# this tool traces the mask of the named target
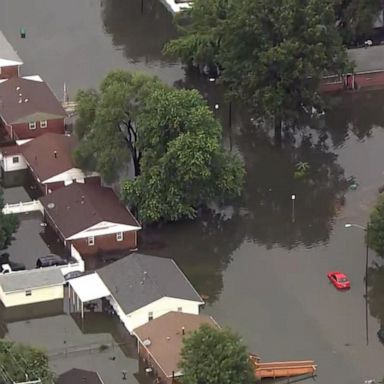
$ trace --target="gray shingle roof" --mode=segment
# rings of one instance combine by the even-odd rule
[[[3,291],[7,293],[31,289],[56,285],[64,284],[64,278],[62,273],[60,269],[56,267],[51,268],[35,269],[32,270],[20,271],[3,275],[0,275],[0,286],[2,287]]]
[[[158,257],[134,253],[98,270],[97,272],[126,314],[130,313],[163,297],[169,297],[195,301],[203,303],[202,299],[196,291],[183,273],[172,259]]]
[[[22,62],[22,61],[14,49],[8,41],[2,32],[1,30],[0,33],[0,59],[7,60],[14,62],[18,62],[21,66]]]
[[[355,65],[355,73],[364,72],[384,70],[384,45],[377,46],[373,46],[365,48],[348,49],[348,56],[350,60],[354,61]]]

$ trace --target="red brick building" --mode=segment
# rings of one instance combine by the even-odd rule
[[[3,33],[0,30],[0,79],[7,79],[13,77],[19,77],[19,71],[20,67],[23,63],[21,59],[5,37]]]
[[[101,179],[98,173],[94,172],[86,172],[77,167],[74,163],[72,157],[72,153],[78,142],[74,136],[54,133],[47,133],[24,144],[19,147],[24,158],[25,162],[44,194],[50,193],[59,188],[69,185],[74,182],[83,183],[91,183],[101,185]]]
[[[111,188],[102,187],[91,183],[89,184],[72,183],[71,185],[58,189],[40,199],[44,209],[45,220],[57,233],[69,249],[72,243],[82,256],[94,255],[103,252],[122,250],[133,250],[137,248],[137,232],[142,228],[138,222],[131,213],[119,200]]]
[[[181,349],[182,349],[184,336],[199,329],[201,325],[207,324],[213,327],[219,327],[215,320],[211,316],[189,314],[180,312],[168,312],[168,313],[153,320],[146,324],[135,329],[133,334],[137,337],[138,343],[138,351],[140,359],[143,361],[145,369],[152,374],[157,384],[175,384],[179,383],[178,379],[183,375],[179,366]]]
[[[14,77],[0,81],[0,126],[9,136],[13,140],[34,138],[49,132],[64,134],[65,130],[65,121],[66,113],[61,104],[49,87],[39,76],[29,76],[27,77]]]

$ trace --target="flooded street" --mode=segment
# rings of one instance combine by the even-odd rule
[[[294,133],[280,149],[275,147],[269,133],[254,124],[246,114],[236,109],[233,115],[231,135],[226,135],[226,144],[243,157],[247,171],[245,191],[240,201],[213,214],[205,213],[196,221],[170,224],[143,234],[141,252],[174,258],[200,293],[208,298],[204,312],[213,315],[220,324],[231,327],[243,337],[251,352],[259,354],[263,361],[305,359],[314,359],[318,365],[318,383],[358,384],[367,379],[383,377],[384,346],[378,342],[376,333],[384,319],[384,267],[370,250],[368,285],[368,322],[366,321],[364,232],[356,228],[345,228],[346,223],[366,224],[369,213],[377,197],[379,187],[384,184],[384,91],[374,91],[333,97],[328,101],[333,108],[303,131]],[[157,75],[165,82],[179,86],[197,86],[210,101],[220,103],[219,113],[228,134],[228,115],[227,106],[215,85],[200,80],[197,84],[185,75],[180,65],[161,56],[162,45],[176,33],[170,15],[158,0],[143,0],[144,12],[141,16],[141,0],[33,0],[0,0],[0,27],[25,62],[23,73],[42,75],[61,99],[64,81],[72,97],[78,88],[97,86],[108,71],[117,68],[143,71]],[[341,270],[349,276],[353,286],[349,292],[338,292],[327,282],[326,273],[332,270]],[[302,180],[294,176],[297,163],[308,163],[310,176]],[[39,331],[48,325],[49,318],[31,334],[25,330],[23,342],[35,342]],[[11,338],[17,334],[20,341],[22,324],[16,322],[8,327]],[[27,38],[23,41],[18,35],[20,26],[26,28]],[[51,337],[43,337],[45,348],[57,348],[48,344]],[[296,198],[293,205],[290,197],[294,194]],[[138,383],[132,375],[130,383]]]

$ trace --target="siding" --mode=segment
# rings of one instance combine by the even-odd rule
[[[5,307],[9,307],[13,306],[29,304],[48,301],[52,300],[61,299],[64,297],[64,287],[61,285],[52,287],[40,288],[31,290],[32,292],[31,296],[27,296],[25,291],[16,292],[12,293],[4,293],[1,289],[0,293],[0,297]]]
[[[14,154],[16,155],[3,157],[1,161],[0,160],[2,169],[3,167],[4,172],[8,172],[20,170],[27,169],[27,165],[25,161],[23,156],[19,154]],[[19,161],[18,163],[14,163],[13,160],[14,157],[18,157]]]
[[[40,128],[39,122],[36,122],[37,126],[36,129],[32,130],[29,129],[29,124],[27,123],[12,124],[12,129],[9,125],[7,128],[9,135],[13,134],[13,139],[27,139],[37,137],[47,132],[63,134],[65,133],[65,129],[64,118],[59,119],[48,120],[46,128]]]

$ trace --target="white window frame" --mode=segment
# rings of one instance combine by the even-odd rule
[[[178,312],[182,312],[182,307],[178,307],[177,310]]]
[[[124,237],[123,232],[117,232],[116,235],[116,241],[120,242],[124,240]]]
[[[150,311],[149,313],[148,311],[148,322],[153,320],[154,319],[153,312],[154,311]]]
[[[32,290],[26,290],[25,293],[26,296],[32,296]]]
[[[31,130],[35,130],[36,128],[36,122],[29,122],[29,129]]]
[[[40,121],[40,128],[41,128],[43,129],[48,127],[48,125],[47,120],[44,120]]]
[[[95,240],[94,236],[90,236],[87,238],[87,242],[88,246],[94,246],[95,244]]]
[[[18,164],[20,161],[19,156],[13,156],[12,159],[12,163],[14,164]]]

